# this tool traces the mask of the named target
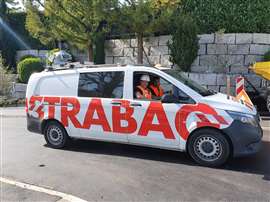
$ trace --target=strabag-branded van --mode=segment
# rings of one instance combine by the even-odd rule
[[[133,66],[129,65],[123,66],[104,65],[58,70],[47,70],[40,73],[36,73],[31,76],[27,87],[26,98],[27,126],[29,131],[43,134],[48,145],[53,148],[63,148],[73,139],[85,139],[105,141],[154,147],[171,150],[186,151],[198,163],[205,166],[218,166],[225,163],[229,157],[236,157],[249,155],[258,152],[261,144],[262,132],[260,125],[260,119],[254,106],[244,102],[238,101],[233,97],[209,90],[188,79],[183,73],[172,69],[164,68],[156,68],[141,66]],[[148,91],[149,86],[157,82],[160,89],[162,89],[162,97],[154,96],[154,92]],[[138,97],[141,85],[146,87],[144,92],[150,92],[148,98]],[[141,78],[147,78],[143,82]]]

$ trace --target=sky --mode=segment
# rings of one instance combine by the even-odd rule
[[[23,3],[22,0],[16,0],[14,1],[19,3],[19,7],[23,7]]]

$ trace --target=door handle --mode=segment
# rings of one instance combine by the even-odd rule
[[[111,104],[115,106],[121,106],[122,103],[117,101],[112,101]]]
[[[143,105],[139,103],[131,103],[130,106],[137,107],[141,107]]]

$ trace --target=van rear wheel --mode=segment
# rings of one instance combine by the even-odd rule
[[[195,131],[190,138],[188,142],[188,151],[191,157],[198,163],[203,166],[216,167],[221,165],[225,163],[228,159],[230,155],[230,146],[228,141],[221,132],[218,131],[213,129],[200,129],[202,130]]]
[[[70,142],[70,138],[62,125],[55,121],[50,121],[46,126],[44,130],[44,136],[47,143],[50,147],[57,149],[64,148]]]

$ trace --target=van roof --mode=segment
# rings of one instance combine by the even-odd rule
[[[170,69],[169,67],[155,66],[157,67],[142,65],[131,65],[113,64],[109,64],[95,65],[89,64],[91,65],[76,63],[70,63],[66,65],[61,67],[60,66],[57,68],[50,67],[45,69],[45,72],[52,72],[57,71],[58,73],[62,72],[66,72],[68,70],[80,70],[84,71],[85,70],[98,70],[102,71],[103,69],[112,68],[116,69],[115,68],[119,69],[124,70],[131,68],[141,69],[143,72],[143,69],[154,68],[160,70],[165,70]]]

